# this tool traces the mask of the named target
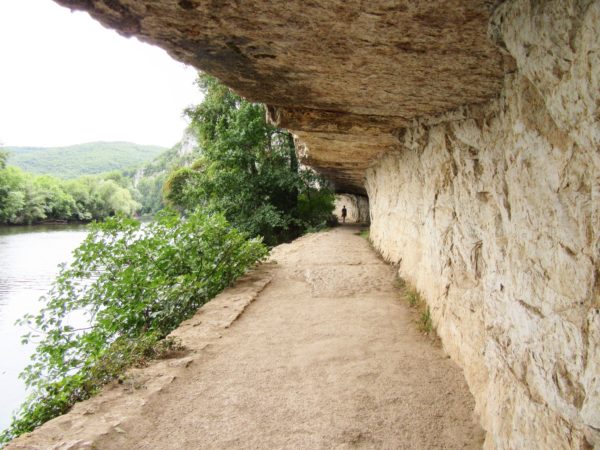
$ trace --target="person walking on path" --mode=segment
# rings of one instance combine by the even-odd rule
[[[347,210],[345,205],[343,205],[343,207],[341,211],[342,221],[342,223],[345,223],[346,218],[347,214]]]

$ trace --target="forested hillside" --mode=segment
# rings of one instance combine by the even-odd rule
[[[78,221],[101,220],[118,212],[128,215],[138,214],[153,215],[164,207],[162,190],[164,182],[171,171],[190,164],[197,156],[198,149],[196,140],[188,133],[183,137],[182,141],[170,149],[162,151],[151,159],[128,167],[92,175],[86,175],[62,179],[53,175],[33,173],[11,164],[10,153],[0,147],[0,224],[31,224],[52,221]],[[127,148],[140,149],[145,147],[132,144],[117,143],[108,153],[119,148],[125,149],[124,153],[128,153]],[[47,149],[22,148],[22,153],[33,157]],[[91,148],[91,155],[101,152],[101,146],[94,147],[94,143],[69,148],[86,147]],[[78,170],[89,172],[84,158],[79,158]],[[100,158],[89,157],[92,165],[105,157]],[[69,160],[64,164],[77,165]],[[147,147],[152,151],[161,147]],[[57,156],[56,161],[61,160],[63,156]]]
[[[137,201],[140,203],[141,207],[139,212],[144,215],[150,214],[154,214],[164,207],[163,194],[163,185],[167,178],[169,173],[179,168],[189,166],[199,157],[200,149],[192,131],[188,130],[182,138],[182,140],[169,150],[161,153],[153,159],[136,168],[123,171],[124,175],[131,179],[131,188]]]
[[[49,175],[37,175],[24,171],[17,167],[6,165],[7,153],[0,149],[0,224],[31,224],[50,221],[79,221],[100,220],[118,213],[133,215],[141,206],[134,200],[130,186],[130,180],[119,171],[95,176],[88,175],[65,181]]]
[[[28,172],[53,176],[65,179],[75,178],[84,175],[93,175],[135,167],[153,159],[167,148],[149,145],[141,145],[125,142],[93,142],[65,147],[4,147],[9,154],[7,164],[12,166],[16,166]]]

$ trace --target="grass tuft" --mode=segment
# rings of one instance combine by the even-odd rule
[[[408,284],[405,280],[400,277],[397,277],[395,284],[403,293],[410,307],[416,310],[418,317],[416,321],[420,331],[428,335],[435,332],[432,319],[431,312],[427,304],[418,291],[413,287]]]
[[[410,307],[414,308],[418,306],[422,303],[422,300],[419,293],[415,290],[411,289],[409,289],[406,294],[408,302]]]
[[[364,229],[360,231],[359,235],[364,238],[370,241],[370,230],[368,229]]]
[[[425,307],[425,310],[421,313],[418,324],[419,324],[419,329],[423,332],[427,334],[431,333],[433,331],[433,327],[432,320],[429,307]]]
[[[406,284],[405,280],[398,276],[397,275],[395,282],[395,286],[399,289],[404,289],[406,288]]]

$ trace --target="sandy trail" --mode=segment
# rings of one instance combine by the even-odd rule
[[[435,346],[418,332],[413,315],[394,284],[395,270],[379,260],[364,238],[355,235],[359,228],[346,226],[322,233],[308,235],[290,244],[277,247],[271,255],[278,262],[265,270],[271,281],[237,320],[217,334],[177,371],[167,384],[145,396],[135,413],[123,413],[110,429],[91,439],[70,421],[51,425],[48,430],[63,428],[62,443],[71,438],[71,448],[135,449],[260,448],[372,448],[431,449],[482,448],[483,433],[473,419],[474,404],[460,370]],[[110,402],[97,400],[104,406],[80,414],[103,414],[95,422],[110,423]],[[190,330],[210,313],[196,317],[196,324],[188,325]],[[228,309],[217,302],[212,308]],[[183,341],[189,345],[190,334]]]

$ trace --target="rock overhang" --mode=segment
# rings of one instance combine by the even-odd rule
[[[496,0],[372,0],[368,2],[360,0],[257,0],[241,1],[191,0],[54,0],[59,4],[88,12],[97,20],[121,33],[164,48],[173,57],[215,76],[249,100],[266,103],[270,120],[294,133],[302,144],[301,159],[333,181],[337,191],[364,193],[364,173],[370,162],[383,153],[399,145],[398,132],[420,118],[437,116],[465,105],[483,103],[501,91],[504,72],[501,52],[488,37],[488,23]]]

